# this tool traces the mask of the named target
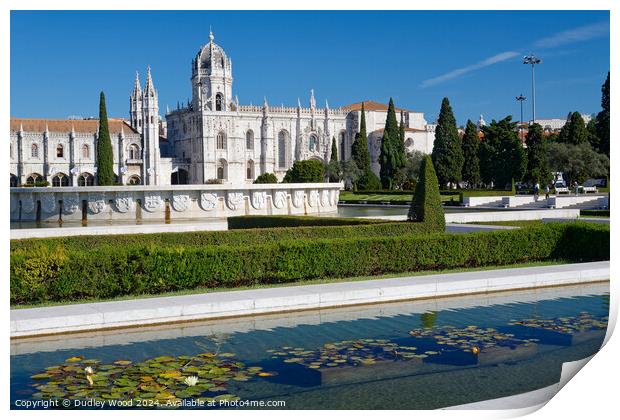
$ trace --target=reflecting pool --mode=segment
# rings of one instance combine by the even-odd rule
[[[559,382],[563,362],[587,358],[599,349],[605,336],[609,306],[609,283],[421,301],[413,301],[281,314],[155,327],[16,340],[11,343],[11,399],[13,408],[23,407],[25,401],[55,400],[113,402],[131,401],[134,407],[191,406],[200,402],[203,408],[228,408],[248,403],[279,404],[291,409],[434,409],[507,396],[542,388]]]

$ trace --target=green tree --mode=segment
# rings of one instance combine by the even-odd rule
[[[377,190],[381,189],[381,185],[379,179],[372,171],[370,153],[368,147],[368,141],[365,116],[364,103],[362,103],[360,122],[360,131],[356,134],[354,142],[352,146],[352,159],[355,163],[356,167],[359,171],[359,175],[354,181],[354,188],[360,190]]]
[[[600,152],[600,139],[598,136],[598,131],[597,122],[596,118],[593,118],[587,123],[586,128],[588,135],[588,143],[596,150]]]
[[[457,183],[461,180],[463,161],[463,154],[459,137],[455,118],[451,107],[448,98],[443,98],[441,108],[435,133],[435,139],[432,154],[432,158],[440,185],[442,189],[450,182]]]
[[[557,141],[561,143],[567,143],[568,141],[569,133],[571,125],[572,117],[572,112],[570,112],[567,116],[566,122],[562,128],[561,129],[558,135]]]
[[[603,153],[609,157],[610,155],[610,75],[609,71],[606,80],[601,89],[602,95],[601,101],[602,111],[597,115],[596,119],[597,135],[599,140],[598,149],[600,153]]]
[[[483,127],[484,139],[480,145],[479,151],[481,174],[482,181],[487,184],[493,183],[495,187],[500,189],[508,187],[513,179],[517,181],[521,181],[527,170],[527,155],[518,136],[516,129],[516,123],[512,123],[512,117],[508,116],[498,122],[494,120],[488,125]]]
[[[324,166],[322,162],[318,160],[303,160],[301,161],[296,161],[291,168],[287,171],[283,180],[283,183],[311,183],[324,182]]]
[[[549,183],[552,179],[551,173],[549,172],[547,164],[547,155],[548,157],[547,145],[542,126],[537,123],[530,125],[525,141],[527,148],[527,168],[526,179],[533,184],[537,182],[545,184]]]
[[[331,154],[329,164],[327,165],[326,172],[328,175],[330,182],[340,182],[340,167],[338,161],[338,153],[335,136],[332,140],[331,150]]]
[[[480,144],[480,140],[478,136],[478,131],[476,125],[470,120],[468,120],[466,126],[462,142],[463,157],[464,161],[462,171],[462,179],[467,182],[470,188],[474,188],[479,184],[481,179],[480,174],[480,161],[478,156],[478,152]]]
[[[437,230],[443,232],[445,229],[445,218],[444,211],[442,207],[438,180],[433,165],[431,157],[426,155],[422,161],[420,169],[420,174],[408,214],[408,220],[427,223],[432,230]]]
[[[351,190],[351,189],[355,190],[359,180],[363,173],[357,166],[357,165],[353,159],[345,161],[339,161],[340,169],[340,173],[346,189]],[[380,189],[380,183],[379,186],[375,189]]]
[[[394,173],[405,164],[406,156],[404,145],[404,125],[403,127],[402,142],[401,139],[401,129],[397,121],[394,103],[392,98],[390,98],[388,108],[386,122],[384,130],[384,134],[387,132],[392,145],[391,149],[394,156],[394,166],[393,171]]]
[[[562,172],[566,181],[571,185],[575,181],[580,183],[589,178],[596,177],[606,178],[609,174],[609,158],[604,154],[596,152],[587,142],[575,145],[568,143],[551,143],[549,146],[547,161],[548,167],[553,171]]]
[[[588,134],[583,118],[579,112],[572,112],[566,140],[567,143],[574,144],[580,144],[588,142]]]
[[[253,183],[256,184],[278,183],[278,180],[275,174],[271,173],[266,173],[259,175]]]
[[[106,108],[104,91],[100,92],[99,117],[99,127],[96,148],[97,160],[96,158],[97,170],[97,181],[98,185],[107,186],[115,184],[115,176],[113,170],[113,150],[108,125],[108,120]]]
[[[395,174],[394,181],[397,188],[401,190],[410,190],[414,189],[418,179],[421,165],[421,163],[425,155],[421,152],[416,150],[411,153],[407,153],[407,158],[404,166],[399,169]]]
[[[381,141],[381,146],[379,159],[380,167],[380,180],[384,189],[392,189],[393,185],[396,165],[396,158],[391,139],[387,130],[385,130]]]

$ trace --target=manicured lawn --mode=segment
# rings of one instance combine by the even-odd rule
[[[340,201],[366,201],[369,203],[394,202],[398,201],[400,202],[407,203],[412,200],[413,194],[409,193],[397,194],[374,194],[355,193],[348,191],[342,191],[340,194]],[[450,201],[452,200],[458,202],[460,199],[458,193],[451,195],[441,195],[442,202]]]
[[[158,297],[174,296],[243,290],[247,290],[323,284],[350,282],[369,280],[387,279],[391,278],[411,276],[410,277],[438,274],[478,271],[485,271],[497,269],[520,268],[538,266],[547,266],[571,263],[567,260],[550,260],[548,261],[538,261],[525,263],[504,265],[503,266],[497,265],[482,267],[440,270],[431,270],[411,272],[395,273],[373,276],[363,276],[343,278],[338,278],[318,279],[277,284],[263,284],[250,286],[238,287],[233,289],[224,287],[211,288],[201,287],[192,289],[156,294],[126,295],[111,299],[84,299],[67,301],[47,302],[36,304],[11,305],[11,309],[22,309],[44,307],[101,302],[122,301],[136,299],[144,299]]]

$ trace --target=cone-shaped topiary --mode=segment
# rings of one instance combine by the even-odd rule
[[[113,150],[109,132],[107,115],[104,92],[100,92],[99,128],[96,146],[97,178],[97,183],[104,186],[113,185],[115,181],[115,175],[113,171]]]
[[[431,157],[426,155],[422,161],[420,170],[420,174],[408,215],[408,220],[413,221],[426,223],[429,227],[429,231],[444,231],[445,227],[445,220],[444,211],[441,205],[441,199],[439,191],[439,183],[433,165]]]

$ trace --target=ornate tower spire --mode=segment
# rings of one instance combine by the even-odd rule
[[[139,72],[137,71],[136,70],[136,75],[134,85],[131,96],[133,98],[137,98],[141,97],[142,93],[139,76]]]
[[[210,26],[209,39],[212,44],[214,40],[214,36],[212,31],[211,24]]]
[[[150,64],[147,68],[147,78],[146,80],[144,92],[145,96],[156,96],[157,94],[152,80],[151,73]]]
[[[310,108],[316,108],[316,103],[314,95],[314,91],[315,90],[311,89],[310,106]]]

